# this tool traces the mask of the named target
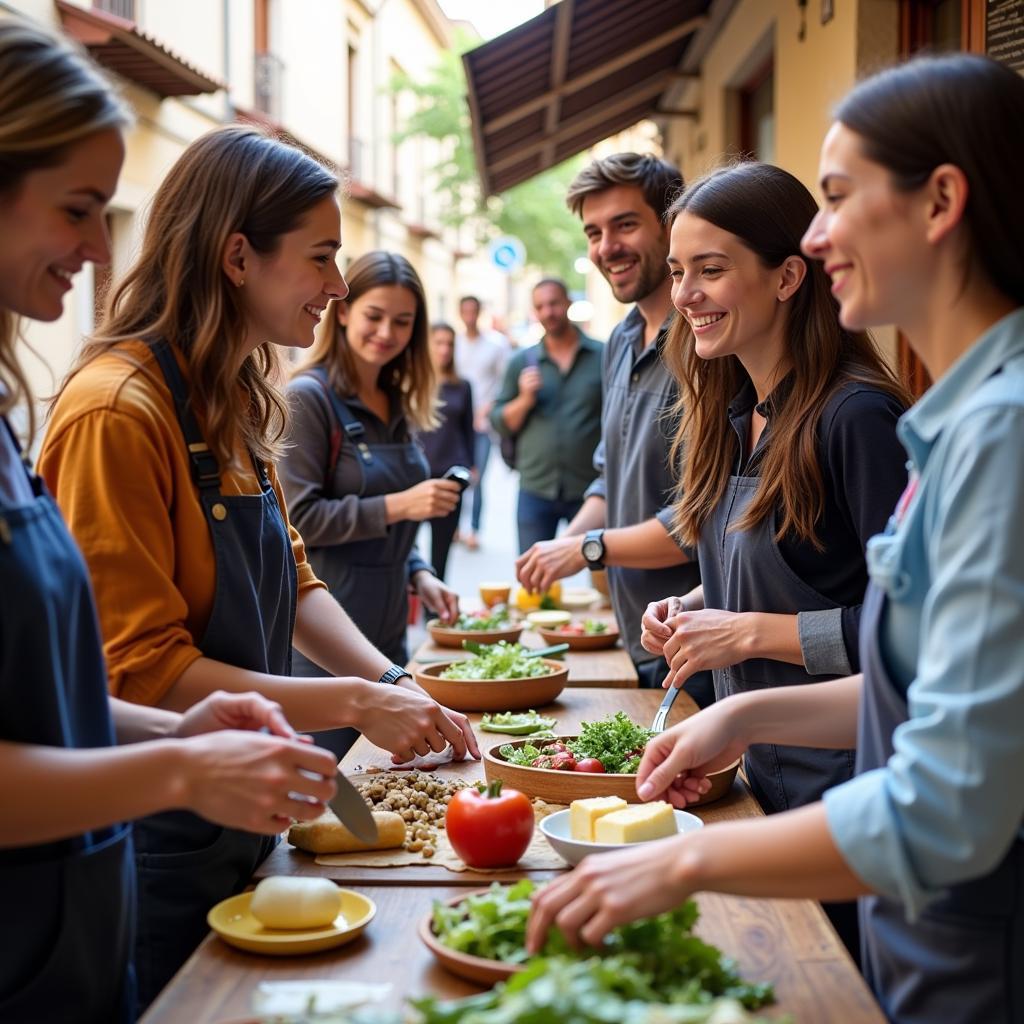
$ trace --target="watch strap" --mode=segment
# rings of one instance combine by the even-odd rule
[[[379,683],[394,685],[403,677],[413,678],[412,674],[404,668],[396,664],[392,664],[379,678]]]

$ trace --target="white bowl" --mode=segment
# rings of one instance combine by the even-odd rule
[[[618,850],[642,844],[608,844],[575,840],[570,837],[570,809],[550,814],[539,822],[540,829],[556,852],[572,865],[576,865],[587,855]],[[704,822],[694,814],[680,810],[674,810],[678,833],[690,832],[703,827]]]
[[[592,587],[578,587],[576,588],[563,588],[559,603],[560,607],[567,610],[583,611],[590,608],[602,598],[601,593]]]

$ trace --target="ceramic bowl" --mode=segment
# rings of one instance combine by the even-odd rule
[[[571,810],[563,810],[550,815],[540,821],[539,827],[554,850],[570,864],[577,865],[586,855],[621,850],[627,845],[631,846],[640,844],[606,844],[576,840],[571,837],[570,826]],[[695,815],[681,810],[674,810],[678,833],[694,831],[703,827],[703,821]]]
[[[539,709],[555,700],[568,682],[568,669],[563,663],[549,659],[541,659],[553,670],[547,675],[527,678],[496,680],[456,680],[439,678],[440,674],[457,660],[414,668],[414,679],[438,704],[460,711],[501,711]]]
[[[467,640],[482,644],[489,644],[505,641],[511,643],[517,642],[526,624],[513,624],[499,629],[483,630],[461,630],[448,628],[437,619],[432,619],[425,625],[434,643],[441,647],[462,649],[463,641]]]

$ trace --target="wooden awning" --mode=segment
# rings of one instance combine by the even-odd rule
[[[708,25],[712,0],[561,0],[535,18],[463,55],[477,163],[485,194],[494,194],[523,181],[657,112],[667,91],[681,79],[696,77],[696,72],[683,70],[694,36]]]
[[[154,92],[162,98],[213,92],[227,87],[224,83],[203,73],[169,50],[130,21],[95,8],[86,9],[64,0],[55,0],[64,32],[81,43],[95,60],[109,70]]]

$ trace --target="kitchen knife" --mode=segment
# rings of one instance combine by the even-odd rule
[[[327,804],[343,825],[351,831],[361,842],[372,843],[378,839],[377,825],[370,809],[365,800],[355,787],[345,776],[339,767],[336,779],[337,791],[334,797]]]

